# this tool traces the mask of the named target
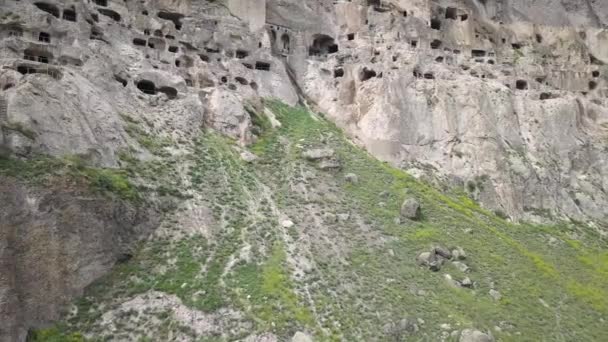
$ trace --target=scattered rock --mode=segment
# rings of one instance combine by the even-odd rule
[[[358,176],[356,174],[352,173],[349,173],[345,175],[345,180],[350,183],[355,184],[359,183],[358,182]]]
[[[266,334],[258,335],[253,335],[249,336],[242,341],[244,342],[276,342],[278,341],[277,337],[273,334],[269,333],[264,333]]]
[[[460,283],[461,286],[467,288],[471,288],[473,287],[473,283],[470,278],[466,277]]]
[[[500,292],[494,289],[490,289],[489,294],[495,301],[499,301],[502,297],[502,296]]]
[[[452,287],[459,287],[460,283],[455,280],[454,280],[452,276],[448,274],[445,274],[444,277],[445,281],[446,279],[447,284],[451,286]]]
[[[334,159],[329,159],[331,160],[322,160],[318,165],[319,169],[324,170],[338,170],[342,167],[339,161]]]
[[[258,159],[258,157],[254,154],[248,151],[242,151],[240,154],[241,159],[248,163],[250,163]]]
[[[417,322],[419,321],[415,318],[405,318],[396,323],[391,321],[383,326],[383,330],[384,334],[398,338],[402,338],[405,335],[412,334],[418,332],[419,328]]]
[[[285,228],[290,228],[294,226],[294,223],[290,220],[283,220],[281,223],[281,225]]]
[[[471,329],[466,329],[462,331],[460,335],[459,342],[493,342],[494,338],[490,335],[484,333],[480,331]]]
[[[446,255],[445,251],[448,251],[440,247],[431,248],[431,251],[427,252],[422,252],[417,255],[416,259],[416,263],[420,266],[427,266],[432,271],[439,271],[444,262],[448,259],[442,255],[450,256],[449,251]],[[437,253],[438,248],[441,250],[441,254]]]
[[[432,254],[429,263],[429,269],[434,272],[436,272],[440,270],[442,265],[443,265],[444,259],[435,255]]]
[[[405,318],[401,320],[400,320],[398,324],[397,325],[398,329],[402,332],[414,333],[418,331],[419,329],[418,325],[416,324],[417,320],[414,318]]]
[[[460,246],[456,247],[452,250],[452,255],[454,260],[465,260],[466,258],[466,254],[462,247],[458,247]]]
[[[350,214],[348,213],[341,213],[337,215],[338,220],[343,222],[349,220],[350,216]]]
[[[315,161],[319,160],[333,157],[334,153],[335,153],[333,149],[326,148],[324,149],[317,149],[307,150],[303,152],[303,157],[307,159],[308,160]]]
[[[539,298],[539,302],[540,302],[542,306],[548,309],[550,309],[550,307],[548,303],[541,298]]]
[[[421,210],[420,203],[415,199],[410,197],[410,198],[405,199],[401,206],[400,214],[402,219],[418,220],[421,215]]]
[[[333,223],[337,222],[337,216],[335,214],[331,213],[325,213],[323,217],[324,218],[324,222],[329,223]]]
[[[452,259],[452,254],[448,249],[441,246],[437,246],[435,247],[434,248],[434,253],[444,258],[448,259]]]
[[[431,252],[420,252],[416,258],[416,261],[419,266],[427,266],[430,264]]]
[[[313,340],[309,335],[302,332],[296,332],[293,337],[292,336],[291,342],[313,342]]]
[[[453,261],[452,264],[454,266],[460,271],[463,272],[468,272],[470,269],[465,263],[457,261]]]

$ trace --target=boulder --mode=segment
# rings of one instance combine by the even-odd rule
[[[443,256],[437,253],[434,247],[431,251],[419,253],[416,258],[416,263],[420,266],[426,266],[432,271],[436,272],[440,270],[442,266],[447,259]]]
[[[459,270],[462,272],[468,272],[470,268],[464,263],[459,261],[453,261],[452,264],[454,266]]]
[[[459,342],[492,342],[495,340],[492,336],[477,330],[470,329],[466,329],[462,331],[460,335]]]
[[[460,280],[460,285],[463,287],[467,288],[471,288],[473,287],[473,283],[470,278],[466,277],[461,281]]]
[[[416,263],[420,266],[428,266],[430,263],[431,255],[433,255],[429,252],[420,252],[416,258]]]
[[[356,174],[352,173],[349,173],[345,175],[345,180],[350,183],[354,184],[358,183],[358,176]]]
[[[409,198],[405,199],[401,206],[400,213],[401,218],[404,219],[416,220],[420,219],[421,215],[421,210],[420,203],[414,198]]]
[[[303,157],[308,160],[313,161],[330,158],[334,156],[334,149],[325,148],[323,149],[315,149],[307,150],[303,152]]]
[[[441,246],[435,246],[433,250],[435,254],[440,256],[446,259],[452,259],[452,254],[448,249]]]
[[[417,320],[414,318],[404,318],[398,322],[397,327],[398,328],[400,332],[413,333],[418,332],[419,328],[417,324]]]
[[[429,265],[428,265],[430,270],[436,272],[440,270],[442,266],[445,259],[441,257],[439,257],[435,254],[431,254],[431,257],[429,261]]]
[[[453,247],[452,252],[451,251],[454,260],[462,260],[466,259],[466,254],[462,247],[458,246],[454,248]]]

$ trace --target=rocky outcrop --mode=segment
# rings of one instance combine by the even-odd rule
[[[515,218],[537,219],[560,218],[607,220],[604,208],[608,202],[604,183],[608,168],[604,156],[608,112],[605,64],[608,60],[605,4],[574,1],[517,2],[491,1],[458,3],[398,0],[333,2],[312,0],[297,2],[284,0],[228,1],[226,5],[205,1],[134,3],[107,2],[78,4],[74,9],[12,2],[3,7],[2,34],[3,67],[0,80],[5,106],[2,143],[19,156],[34,153],[87,155],[98,165],[117,166],[116,151],[136,144],[121,127],[121,115],[147,118],[156,134],[169,130],[174,138],[189,136],[205,125],[237,138],[243,145],[256,139],[245,103],[258,103],[261,97],[275,97],[293,105],[300,97],[315,105],[376,156],[407,169],[463,188],[486,206]]]
[[[410,170],[417,175],[423,173],[463,188],[486,206],[515,218],[537,219],[564,218],[606,220],[606,213],[602,209],[608,202],[605,183],[607,168],[602,152],[605,148],[608,111],[605,64],[608,60],[606,25],[606,5],[569,1],[528,2],[474,1],[463,3],[394,0],[337,2],[331,6],[312,1],[290,16],[286,9],[295,4],[271,0],[268,20],[276,20],[288,28],[304,31],[298,38],[305,46],[289,55],[288,59],[306,96],[376,156]],[[315,23],[315,29],[303,23]]]
[[[151,209],[139,208],[118,199],[109,200],[101,195],[96,195],[69,182],[58,182],[50,188],[42,188],[25,184],[13,178],[0,177],[0,267],[0,339],[4,341],[24,341],[29,328],[43,326],[59,318],[64,313],[65,305],[76,296],[82,294],[83,288],[105,273],[118,262],[129,258],[138,239],[150,232],[158,223],[159,215]]]
[[[299,102],[321,111],[373,155],[424,178],[464,189],[469,196],[505,217],[542,221],[549,219],[591,220],[599,227],[608,220],[608,162],[605,151],[608,134],[608,4],[604,1],[561,0],[527,1],[330,0],[124,1],[97,1],[66,4],[53,1],[3,1],[0,10],[0,153],[26,159],[39,154],[57,156],[78,155],[94,166],[119,167],[125,150],[140,160],[155,160],[149,137],[178,142],[195,140],[209,127],[245,145],[256,141],[263,98],[275,98],[292,105]],[[57,318],[63,304],[127,253],[131,245],[155,227],[156,216],[122,201],[110,201],[62,183],[46,190],[5,178],[0,179],[1,337],[22,341],[28,328]],[[308,150],[302,155],[321,170],[334,172],[349,164],[329,149]],[[418,263],[438,272],[445,259],[465,259],[464,250],[434,250],[418,255]],[[405,202],[401,213],[403,218],[420,219],[419,203]],[[347,221],[350,214],[327,214],[328,221]],[[243,152],[242,158],[253,164],[257,156]],[[359,176],[352,174],[344,180],[356,184]],[[161,151],[167,154],[179,154],[178,148]],[[454,265],[464,272],[466,264],[456,261]],[[279,122],[270,114],[271,127]],[[258,340],[273,340],[262,334]]]

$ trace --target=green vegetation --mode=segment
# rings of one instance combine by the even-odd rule
[[[281,244],[272,247],[272,253],[263,265],[247,264],[238,267],[230,284],[242,302],[246,302],[247,306],[252,305],[253,316],[267,329],[274,329],[269,323],[273,323],[275,331],[293,330],[300,324],[313,326],[314,322],[310,310],[302,305],[293,290],[293,284],[286,269],[285,262],[286,255]]]
[[[58,328],[50,328],[39,330],[34,332],[29,341],[32,342],[84,342],[85,340],[81,334],[77,333],[66,334],[61,332]]]
[[[606,245],[590,228],[568,225],[539,228],[530,224],[517,225],[505,221],[506,215],[496,215],[485,210],[465,196],[442,194],[429,185],[419,182],[403,172],[376,160],[348,142],[333,124],[311,116],[304,109],[292,108],[273,102],[268,104],[284,126],[272,135],[265,136],[253,149],[264,159],[260,162],[290,158],[295,163],[300,163],[297,151],[281,151],[279,136],[304,144],[303,149],[328,145],[336,150],[344,166],[342,172],[328,176],[327,182],[343,178],[345,173],[356,173],[360,179],[358,185],[343,183],[340,190],[348,200],[338,204],[341,210],[349,209],[370,219],[372,226],[393,242],[377,250],[364,240],[350,256],[352,264],[348,271],[359,275],[351,282],[360,286],[360,296],[369,296],[385,322],[411,315],[422,317],[428,322],[441,322],[490,330],[501,321],[507,321],[516,326],[526,340],[559,339],[578,339],[601,340],[606,338],[606,332],[601,326],[600,318],[607,313],[608,293],[605,253]],[[443,271],[436,273],[415,266],[414,257],[434,244],[463,247],[469,256],[466,262],[473,270],[467,275],[477,282],[475,291],[450,288],[442,278]],[[341,317],[342,327],[348,327],[347,322],[357,322],[351,328],[371,332],[378,328],[378,320],[361,312],[353,295],[350,311],[344,307],[348,299],[344,295],[332,315]],[[423,221],[397,224],[395,220],[406,193],[421,199],[424,216]],[[571,235],[577,237],[578,249],[564,243],[554,247],[546,243],[552,236],[563,242]],[[500,291],[504,298],[495,304],[488,294],[491,285]],[[506,340],[523,340],[513,335],[514,331],[501,331],[493,334]],[[411,287],[425,291],[425,296],[412,295]],[[445,269],[457,279],[464,277],[451,269]],[[358,237],[352,233],[353,226],[347,235],[352,241]],[[377,279],[393,279],[389,286]],[[548,309],[540,304],[540,299],[549,304]],[[335,204],[329,204],[327,210],[337,209]],[[557,314],[562,318],[558,322],[554,321]],[[475,183],[484,183],[480,177]]]
[[[89,186],[91,190],[105,194],[112,194],[126,200],[130,200],[134,201],[139,200],[139,193],[126,176],[124,172],[118,169],[104,169],[88,167],[82,159],[76,156],[69,156],[62,158],[56,158],[45,156],[40,156],[35,158],[24,160],[13,158],[0,158],[0,175],[9,176],[25,181],[40,185],[49,185],[58,180],[64,181],[71,181]]]
[[[378,161],[353,144],[331,123],[305,109],[270,101],[265,104],[283,125],[273,130],[264,116],[254,116],[254,123],[260,128],[261,138],[250,148],[260,159],[249,164],[241,160],[235,142],[210,131],[191,143],[190,153],[180,160],[164,156],[155,164],[137,162],[128,150],[122,157],[127,175],[140,177],[157,185],[163,182],[170,193],[191,193],[186,198],[190,206],[209,209],[209,223],[190,225],[179,220],[182,208],[167,217],[163,233],[144,243],[132,259],[117,266],[114,271],[91,286],[77,303],[78,313],[53,330],[56,337],[81,332],[106,340],[119,333],[129,333],[143,341],[182,333],[194,340],[210,341],[233,340],[255,333],[271,332],[286,341],[297,331],[312,333],[317,341],[441,340],[440,324],[449,324],[455,331],[469,327],[491,332],[500,341],[586,340],[599,342],[608,338],[603,321],[608,313],[608,258],[606,243],[589,227],[572,223],[553,225],[515,224],[481,207],[465,194],[483,186],[487,176],[475,178],[469,188],[442,192],[385,163]],[[223,322],[235,330],[226,329],[223,336],[211,333],[200,337],[177,321],[170,310],[139,314],[146,320],[159,319],[158,327],[146,329],[128,324],[134,313],[114,321],[122,326],[117,332],[109,333],[100,318],[103,313],[118,308],[122,303],[151,290],[175,295],[188,307],[213,316],[225,308],[244,314],[239,322]],[[415,265],[415,256],[435,245],[465,249],[467,272],[448,262],[438,273]],[[301,156],[306,149],[332,147],[343,169],[325,172]],[[421,202],[423,217],[418,221],[399,222],[399,207],[405,198],[414,196]],[[386,332],[384,326],[408,318],[420,318],[417,332]],[[448,274],[457,281],[468,277],[475,283],[472,289],[452,286],[444,277]],[[359,176],[356,184],[344,180],[348,172]],[[491,288],[500,292],[500,300],[489,295]],[[286,228],[281,223],[287,217],[295,226]],[[178,174],[179,167],[187,176],[184,182]],[[35,174],[35,166],[22,174]]]
[[[36,132],[24,126],[22,123],[18,122],[5,122],[7,123],[2,123],[2,125],[0,125],[0,129],[15,131],[20,133],[24,136],[32,140],[36,139]]]
[[[168,154],[165,149],[173,145],[172,141],[168,138],[157,135],[150,134],[143,128],[141,123],[132,117],[124,114],[121,116],[126,123],[124,127],[125,131],[133,138],[137,141],[139,145],[145,148],[153,154],[160,156],[168,157]]]

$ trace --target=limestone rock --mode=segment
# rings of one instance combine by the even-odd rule
[[[460,285],[459,282],[454,279],[453,278],[450,274],[444,274],[444,278],[447,284],[452,287],[457,287]]]
[[[288,219],[281,221],[281,223],[282,227],[286,228],[290,228],[294,226],[294,225],[293,221],[292,221]]]
[[[492,336],[477,330],[470,329],[466,329],[462,331],[460,335],[459,342],[492,342],[495,340]]]
[[[358,182],[358,176],[356,174],[352,173],[347,173],[349,174],[346,174],[344,178],[345,178],[346,181],[353,184],[357,184]]]
[[[334,150],[329,148],[326,148],[322,149],[315,149],[307,150],[302,153],[303,157],[311,161],[316,161],[318,160],[330,158],[334,156]]]
[[[454,266],[460,271],[463,272],[468,272],[470,268],[465,263],[458,261],[453,261],[452,264]]]
[[[452,254],[447,248],[440,246],[435,246],[433,249],[434,253],[446,259],[452,259]]]
[[[420,203],[414,198],[409,197],[405,199],[401,206],[400,213],[402,219],[418,220],[421,216],[421,210]]]
[[[432,255],[431,252],[420,252],[416,258],[416,261],[419,266],[428,266],[430,263]]]
[[[339,213],[337,216],[338,220],[342,222],[348,221],[350,217],[350,214],[348,213]]]
[[[296,332],[293,337],[292,336],[291,342],[314,342],[314,341],[308,334],[301,332]]]
[[[494,289],[490,289],[489,291],[489,295],[496,301],[500,301],[502,297],[501,293],[498,291]]]
[[[240,154],[241,159],[242,159],[246,162],[250,163],[258,159],[258,157],[254,154],[248,151],[242,151]]]
[[[471,288],[473,287],[473,283],[470,278],[466,277],[461,281],[460,280],[460,284],[462,287]]]
[[[123,201],[109,201],[106,197],[89,193],[86,189],[80,189],[60,184],[42,188],[24,184],[19,181],[0,176],[0,272],[3,278],[0,284],[0,311],[3,315],[0,324],[0,341],[24,341],[28,328],[37,324],[43,312],[47,320],[56,320],[60,318],[66,304],[97,278],[105,274],[117,261],[130,255],[139,236],[151,232],[158,224],[160,216],[154,209],[139,208]],[[41,286],[43,282],[54,286]]]
[[[277,342],[278,338],[274,334],[270,333],[264,333],[266,334],[248,336],[248,337],[243,340],[243,342]]]
[[[463,248],[459,246],[453,249],[452,250],[453,259],[456,260],[465,260],[466,258],[466,254]]]

